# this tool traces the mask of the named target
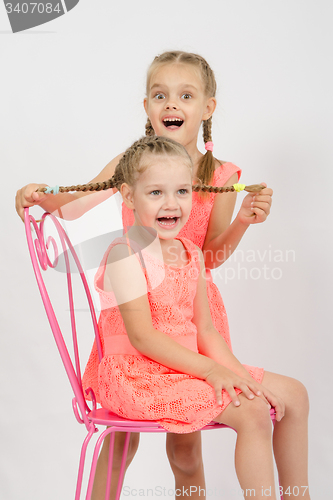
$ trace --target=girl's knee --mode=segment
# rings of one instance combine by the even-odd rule
[[[179,471],[188,475],[194,475],[202,465],[201,438],[200,433],[194,433],[192,434],[182,435],[168,434],[166,449],[167,449],[167,453],[170,464],[174,472]]]
[[[242,430],[247,431],[263,434],[272,435],[272,423],[270,415],[269,407],[262,399],[256,398],[252,400],[242,401],[241,406],[246,406],[246,410],[244,407],[243,415],[239,427],[238,432]]]
[[[305,386],[297,379],[289,378],[287,388],[287,396],[288,400],[286,406],[286,416],[288,413],[292,413],[296,416],[307,416],[309,411],[309,399],[307,390]],[[283,394],[282,397],[283,400]]]

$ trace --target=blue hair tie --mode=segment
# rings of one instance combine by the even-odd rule
[[[59,186],[57,185],[53,187],[46,187],[45,192],[47,194],[53,194],[55,195],[59,193]]]

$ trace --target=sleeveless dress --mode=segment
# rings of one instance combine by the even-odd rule
[[[211,193],[204,199],[200,198],[196,192],[192,192],[192,209],[189,218],[187,222],[178,235],[178,237],[186,238],[202,249],[206,235],[211,212],[216,194]],[[214,326],[223,337],[230,349],[232,350],[227,316],[222,298],[218,288],[213,282],[210,270],[206,269],[207,292],[211,314]],[[98,400],[98,373],[99,361],[96,342],[94,342],[90,356],[86,366],[82,381],[83,389],[92,388]],[[230,162],[226,162],[220,166],[215,170],[212,185],[217,186],[224,186],[234,173],[238,173],[238,181],[242,171],[236,166]],[[134,216],[132,211],[122,204],[122,217],[124,232],[127,232],[129,226],[133,225],[134,221]],[[251,374],[256,373],[258,369],[255,367],[247,367]],[[102,334],[100,337],[103,354],[104,352],[104,340]],[[109,329],[113,329],[112,324]],[[88,395],[87,399],[91,399]]]
[[[202,250],[206,235],[211,212],[216,194],[210,193],[206,199],[201,198],[197,192],[192,192],[192,209],[188,221],[179,233],[178,237],[186,238],[190,240]],[[219,290],[213,281],[210,269],[206,269],[207,293],[210,306],[210,310],[214,326],[223,337],[231,351],[232,349],[227,316],[224,304]],[[226,162],[216,169],[213,176],[212,185],[220,187],[225,185],[232,175],[238,173],[238,181],[242,171],[236,166],[230,162]],[[123,204],[122,209],[122,219],[125,232],[134,224],[134,216],[133,211],[129,209]]]
[[[138,420],[155,420],[168,431],[176,433],[189,433],[200,429],[211,421],[224,410],[231,401],[229,394],[223,389],[222,394],[222,405],[217,404],[214,389],[205,381],[169,368],[143,355],[130,344],[123,321],[112,292],[103,291],[105,268],[109,252],[117,244],[129,244],[128,239],[118,238],[110,246],[104,256],[95,278],[95,286],[100,296],[102,310],[99,322],[100,334],[103,340],[104,354],[98,369],[98,383],[97,400],[102,406],[123,417]],[[200,270],[199,254],[197,248],[191,241],[178,237],[187,251],[188,263],[182,267],[168,265],[149,254],[145,249],[141,250],[141,255],[135,254],[145,276],[147,284],[147,295],[152,316],[153,326],[192,351],[198,352],[196,325],[192,322],[193,314],[193,303],[197,287],[197,281]],[[254,379],[261,382],[263,374],[263,369],[253,369],[244,365]],[[159,278],[162,272],[164,276],[162,283]]]

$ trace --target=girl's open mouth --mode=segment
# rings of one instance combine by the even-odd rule
[[[184,122],[184,121],[178,118],[165,118],[163,121],[163,123],[166,128],[174,130],[179,128],[180,127],[181,127]]]
[[[178,222],[179,221],[179,217],[159,217],[161,218],[157,218],[158,223],[162,226],[166,228],[174,228]]]

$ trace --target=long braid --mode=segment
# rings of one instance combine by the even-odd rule
[[[113,176],[108,180],[101,182],[63,187],[49,188],[41,187],[35,191],[55,194],[73,191],[99,191],[114,188],[120,190],[121,185],[125,183],[131,186],[135,185],[138,174],[143,173],[147,167],[142,161],[142,157],[145,153],[149,153],[157,155],[172,155],[183,159],[192,170],[192,161],[185,148],[174,140],[160,136],[147,136],[140,139],[127,149],[117,165]],[[196,192],[211,193],[218,193],[245,190],[251,192],[258,192],[265,186],[259,185],[247,186],[238,184],[228,187],[220,187],[212,186],[201,182],[192,186],[192,190]]]
[[[155,132],[152,126],[150,119],[148,117],[145,127],[145,135],[148,136],[154,136],[155,134]]]
[[[113,177],[104,182],[92,183],[81,185],[68,186],[66,187],[60,186],[57,191],[61,193],[80,191],[86,192],[89,191],[93,192],[97,191],[106,190],[112,188],[119,188],[124,182],[123,177],[114,175]],[[243,190],[249,192],[258,192],[265,188],[262,184],[257,184],[245,186],[240,189],[237,188],[238,184],[224,187],[200,184],[195,184],[191,187],[193,192],[198,192],[220,194],[220,193],[240,191]],[[47,192],[49,188],[41,187],[36,190],[36,192]],[[49,193],[53,193],[54,188],[50,188]]]
[[[222,187],[200,184],[196,184],[192,186],[192,191],[196,192],[200,191],[206,193],[211,193],[218,194],[228,192],[238,192],[243,190],[249,192],[260,192],[265,186],[258,184],[251,185],[247,186],[240,184],[235,184],[231,186]]]
[[[57,190],[57,192],[64,193],[74,191],[81,191],[85,192],[90,191],[97,191],[106,190],[111,188],[115,188],[119,189],[121,185],[125,182],[123,175],[116,175],[116,172],[113,177],[104,182],[92,183],[82,185],[70,186],[66,187],[60,186]],[[220,194],[220,193],[240,191],[243,190],[249,192],[260,192],[265,186],[257,184],[247,186],[243,185],[235,184],[231,186],[214,186],[202,184],[195,184],[191,187],[193,192],[198,192]],[[44,192],[53,193],[56,188],[49,188],[41,187],[36,190],[36,192]]]
[[[204,184],[208,184],[213,177],[215,169],[215,160],[212,151],[207,150],[205,154],[201,159],[198,168],[197,174],[197,178]],[[203,137],[204,143],[212,142],[212,136],[211,132],[212,126],[212,116],[207,120],[203,121]]]

